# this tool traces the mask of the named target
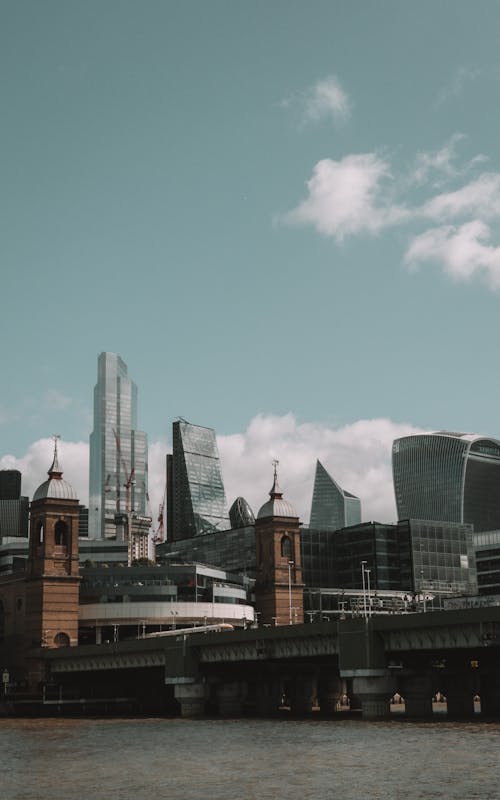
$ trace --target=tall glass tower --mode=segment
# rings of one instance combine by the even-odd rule
[[[171,468],[167,470],[167,536],[169,540],[178,540],[220,530],[229,529],[230,525],[226,508],[226,500],[216,440],[215,430],[191,424],[183,420],[173,422],[173,453],[170,462]]]
[[[393,475],[398,519],[408,519],[429,520],[473,524],[475,532],[500,529],[500,441],[489,437],[456,432],[440,431],[435,433],[411,435],[394,440],[392,452]]]
[[[319,460],[317,460],[310,519],[310,528],[325,530],[330,529],[334,530],[361,523],[361,503],[359,498],[341,488],[325,469]]]
[[[127,374],[127,366],[118,354],[103,352],[98,359],[98,377],[94,392],[94,429],[90,436],[89,513],[89,538],[111,538],[116,536],[115,515],[132,511],[145,516],[148,485],[147,440],[145,432],[137,430],[137,387]]]

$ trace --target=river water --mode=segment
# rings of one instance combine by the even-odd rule
[[[407,722],[394,720],[386,722],[364,722],[356,719],[322,720],[123,719],[87,720],[55,719],[50,720],[2,719],[0,723],[0,800],[182,800],[366,800],[431,800],[438,797],[447,800],[500,800],[500,723]]]

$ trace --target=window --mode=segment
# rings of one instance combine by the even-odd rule
[[[281,540],[281,556],[284,558],[290,559],[292,554],[291,541],[288,535],[284,535]]]
[[[68,542],[68,529],[67,525],[64,521],[60,520],[55,523],[55,545],[67,546]]]

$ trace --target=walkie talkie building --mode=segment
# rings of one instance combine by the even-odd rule
[[[475,532],[500,529],[500,440],[478,435],[443,431],[433,433],[411,435],[394,440],[392,454],[393,475],[398,518],[441,521],[473,524]]]

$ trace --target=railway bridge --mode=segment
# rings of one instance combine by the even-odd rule
[[[480,695],[482,715],[500,717],[500,606],[424,613],[351,617],[328,622],[274,627],[252,627],[246,630],[199,631],[195,629],[173,630],[161,635],[120,642],[55,649],[40,649],[35,655],[44,662],[49,688],[58,686],[55,702],[97,703],[101,699],[131,698],[140,708],[157,712],[179,710],[185,717],[215,711],[224,715],[238,715],[242,713],[272,714],[285,702],[294,713],[306,713],[319,706],[320,714],[333,715],[346,692],[350,698],[352,707],[361,708],[362,716],[368,719],[390,714],[389,700],[397,692],[404,697],[407,716],[424,717],[432,715],[432,697],[438,693],[446,696],[449,715],[473,716],[475,695]]]

